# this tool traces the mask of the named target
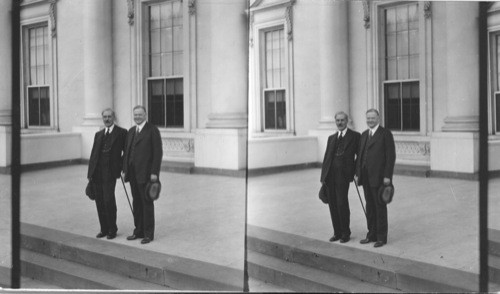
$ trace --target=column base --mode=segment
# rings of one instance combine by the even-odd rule
[[[72,132],[76,132],[81,134],[81,149],[82,159],[90,159],[91,149],[92,149],[95,133],[101,129],[101,126],[87,126],[81,125],[83,126],[77,126],[72,128]],[[101,119],[101,123],[102,125],[102,121]]]
[[[7,171],[11,164],[11,150],[12,142],[11,144],[12,132],[12,127],[9,125],[0,125],[0,171],[4,170]]]
[[[479,168],[479,134],[471,132],[457,132],[451,133],[440,132],[431,134],[431,150],[430,155],[431,167],[431,171],[435,172],[439,171],[472,174],[478,172]]]
[[[206,126],[207,128],[230,129],[234,129],[247,128],[247,113],[213,113],[208,116],[209,120]]]
[[[479,131],[479,116],[456,116],[454,117],[446,117],[444,120],[445,124],[442,128],[442,132],[474,132]]]
[[[194,148],[195,152],[195,167],[232,170],[246,169],[247,129],[196,129]]]

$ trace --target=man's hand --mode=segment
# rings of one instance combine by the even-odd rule
[[[388,178],[384,178],[383,181],[384,185],[389,185],[391,182],[392,181]]]
[[[356,175],[354,175],[354,180],[357,185],[358,182],[358,176]]]
[[[156,182],[158,180],[158,176],[154,174],[151,174],[151,180],[152,182]]]
[[[122,178],[125,178],[126,175],[125,172],[122,171],[121,174]]]

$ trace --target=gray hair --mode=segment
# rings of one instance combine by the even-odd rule
[[[336,119],[338,115],[344,115],[347,121],[349,120],[349,118],[348,114],[343,111],[338,111],[340,112],[335,113],[335,117],[334,115],[335,119]]]
[[[147,112],[145,107],[141,105],[138,105],[134,107],[133,110],[134,111],[137,109],[142,109],[146,114]]]
[[[116,116],[114,110],[110,108],[108,108],[104,109],[101,113],[101,116],[102,114],[103,116],[104,112],[109,111],[111,111],[113,117],[116,118]]]
[[[366,115],[367,114],[371,112],[375,113],[377,116],[380,116],[379,111],[373,108],[369,109],[366,111]]]

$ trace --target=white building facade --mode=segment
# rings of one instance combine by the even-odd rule
[[[479,2],[381,1],[279,0],[255,0],[250,2],[249,83],[249,169],[317,163],[323,160],[327,137],[336,130],[334,114],[342,110],[350,115],[350,127],[360,132],[366,130],[365,113],[368,108],[377,108],[381,114],[381,124],[392,130],[396,141],[397,165],[404,170],[420,169],[432,174],[470,177],[477,174],[479,153],[479,49]],[[500,106],[497,63],[499,53],[497,40],[500,29],[500,4],[491,2],[488,17],[489,37],[490,95],[481,99],[489,99],[489,170],[500,170]]]
[[[148,120],[159,127],[163,141],[164,162],[184,163],[202,169],[241,170],[246,168],[247,111],[248,19],[245,12],[248,8],[247,0],[84,0],[22,0],[21,5],[21,129],[21,164],[26,165],[89,159],[94,134],[102,126],[101,111],[109,106],[116,111],[118,125],[129,129],[133,123],[132,109],[136,105],[144,105],[148,111]],[[0,63],[7,71],[3,71],[0,83],[0,167],[6,170],[10,165],[11,49],[9,42],[2,42]],[[0,1],[2,36],[10,36],[11,26],[10,19],[11,1]]]

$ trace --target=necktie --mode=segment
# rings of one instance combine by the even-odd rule
[[[370,140],[373,136],[373,130],[370,129],[369,134],[369,138]]]
[[[107,137],[109,134],[109,128],[106,128],[105,136]]]

